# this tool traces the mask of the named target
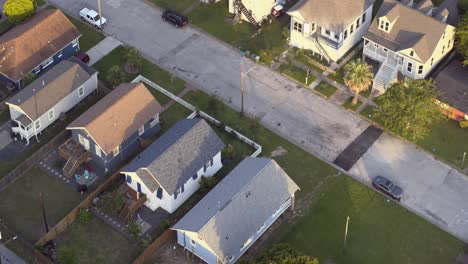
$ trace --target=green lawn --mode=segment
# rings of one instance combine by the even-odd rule
[[[59,180],[54,178],[35,166],[22,177],[8,187],[4,191],[0,192],[0,213],[2,220],[8,227],[17,232],[17,234],[31,243],[35,243],[38,239],[46,233],[43,220],[39,196],[39,192],[43,193],[44,202],[49,228],[51,228],[57,223],[77,205],[80,201],[80,194]]]
[[[354,105],[352,103],[353,98],[348,99],[342,106],[346,109],[349,109],[355,111],[363,104],[361,103],[363,102],[359,101]]]
[[[337,88],[333,86],[326,82],[322,81],[321,81],[317,87],[315,88],[315,92],[316,91],[323,95],[327,98],[328,98],[334,94],[336,92]]]
[[[72,17],[67,15],[68,18],[82,34],[82,35],[79,40],[80,48],[81,51],[86,51],[93,47],[105,38],[106,37],[92,27]]]
[[[426,264],[453,263],[458,254],[463,250],[464,243],[393,202],[387,202],[386,198],[349,177],[337,177],[328,182],[315,202],[307,213],[294,224],[282,225],[275,235],[274,241],[288,243],[307,254],[318,257],[321,263],[372,264],[393,264],[397,263]],[[345,225],[347,216],[350,217],[347,248],[345,252],[342,251]]]
[[[316,78],[313,74],[309,76],[307,84],[306,84],[306,80],[307,72],[302,69],[291,64],[287,65],[281,65],[278,70],[283,74],[284,74],[297,81],[305,85],[309,85],[309,84],[313,82]]]
[[[144,59],[141,73],[137,74],[126,74],[125,82],[129,82],[131,81],[140,74],[171,92],[177,95],[179,93],[185,88],[185,82],[182,80],[167,72],[145,59]],[[124,58],[125,50],[124,46],[119,46],[110,53],[93,65],[93,67],[99,71],[99,78],[109,87],[111,87],[106,79],[107,72],[112,66],[117,65],[121,66],[123,68],[125,62]],[[150,90],[162,105],[170,101],[170,99],[151,88]]]
[[[197,1],[198,0],[152,0],[150,1],[164,9],[168,9],[175,10],[181,12],[182,12],[185,10]]]
[[[429,134],[425,139],[416,142],[417,145],[441,159],[459,168],[462,166],[463,153],[468,152],[468,148],[466,144],[461,144],[461,142],[468,142],[468,129],[464,129],[460,127],[458,122],[451,120],[444,120],[439,123],[434,123]],[[368,118],[381,125],[384,123],[380,120],[375,118],[375,114],[376,110],[375,107],[367,106],[360,114]],[[463,168],[468,168],[468,155],[466,160]]]
[[[140,248],[134,245],[120,234],[113,230],[110,226],[94,216],[88,223],[80,223],[76,221],[62,233],[56,239],[59,255],[63,248],[69,249],[73,257],[74,263],[120,263],[131,263],[138,255]]]
[[[57,135],[64,130],[67,125],[102,98],[102,95],[90,95],[71,110],[67,112],[65,120],[60,120],[60,119],[56,121],[41,133],[38,137],[40,141],[32,145],[25,151],[15,157],[15,159],[8,161],[4,160],[0,160],[0,178],[4,177],[7,174],[22,162]],[[7,109],[1,116],[2,118],[6,118],[9,112]]]
[[[250,51],[260,56],[261,61],[268,64],[273,58],[277,56],[283,51],[287,49],[287,42],[282,33],[284,28],[288,28],[290,19],[287,15],[275,20],[270,24],[263,26],[261,32],[254,36],[256,29],[246,21],[233,25],[227,21],[234,16],[228,13],[228,0],[221,0],[220,2],[208,5],[200,5],[188,14],[193,25],[201,28],[216,37],[244,51]]]
[[[6,19],[1,22],[0,23],[0,34],[2,34],[8,30],[12,27],[14,26],[14,25],[10,23],[7,19]]]

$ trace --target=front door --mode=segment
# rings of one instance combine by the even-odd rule
[[[90,148],[89,140],[85,138],[81,135],[79,133],[79,143],[87,150],[91,149]]]

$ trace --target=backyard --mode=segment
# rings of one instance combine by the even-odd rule
[[[45,172],[35,166],[23,176],[13,183],[0,193],[0,214],[3,222],[20,236],[31,243],[35,243],[40,237],[46,233],[42,213],[39,195],[42,191],[49,229],[57,223],[72,209],[80,202],[80,194],[63,183],[49,175]]]
[[[139,255],[141,248],[137,245],[135,245],[123,236],[116,232],[107,224],[93,216],[89,222],[83,223],[76,221],[62,233],[57,237],[56,241],[59,254],[66,255],[73,259],[74,263],[113,263],[129,263]]]

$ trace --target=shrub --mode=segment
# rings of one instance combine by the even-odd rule
[[[225,147],[224,152],[223,156],[224,156],[229,159],[234,159],[235,155],[235,149],[232,144],[228,144],[226,148]]]
[[[91,212],[87,209],[81,208],[77,219],[78,223],[83,224],[85,224],[89,222],[92,218],[92,216]]]
[[[29,73],[25,75],[24,76],[21,82],[23,88],[24,87],[25,87],[32,83],[36,78],[38,76],[32,73]]]
[[[464,120],[460,121],[460,127],[463,128],[468,128],[468,120]]]
[[[123,72],[120,66],[116,65],[114,65],[108,70],[106,78],[109,84],[114,88],[125,81],[126,77],[125,73]]]
[[[69,246],[62,245],[58,247],[57,253],[57,257],[58,263],[63,264],[73,264],[78,263],[77,261],[78,257],[76,252],[74,248]]]
[[[141,241],[141,246],[144,248],[148,247],[153,241],[152,237],[148,235],[146,235]]]
[[[458,2],[458,6],[460,13],[460,14],[464,14],[468,12],[468,0],[459,0]]]
[[[200,183],[200,189],[203,193],[207,192],[213,188],[216,185],[217,181],[215,177],[202,177]]]
[[[130,223],[129,223],[126,228],[127,232],[132,236],[134,240],[137,240],[141,232],[140,226],[134,221]]]
[[[4,10],[4,14],[8,17],[8,21],[15,24],[18,24],[34,14],[36,7],[33,0],[7,0],[4,5],[3,10]]]

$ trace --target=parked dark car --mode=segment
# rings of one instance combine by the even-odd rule
[[[90,59],[89,55],[83,52],[82,52],[78,54],[77,53],[76,58],[77,58],[84,63],[87,64],[89,63]]]
[[[398,186],[394,184],[388,179],[382,176],[378,176],[373,179],[372,183],[373,187],[379,190],[390,197],[398,201],[400,201],[402,194],[402,189]]]
[[[188,19],[187,17],[175,11],[170,10],[166,10],[162,15],[162,19],[174,25],[176,26],[174,27],[182,27],[187,24],[189,20]]]

